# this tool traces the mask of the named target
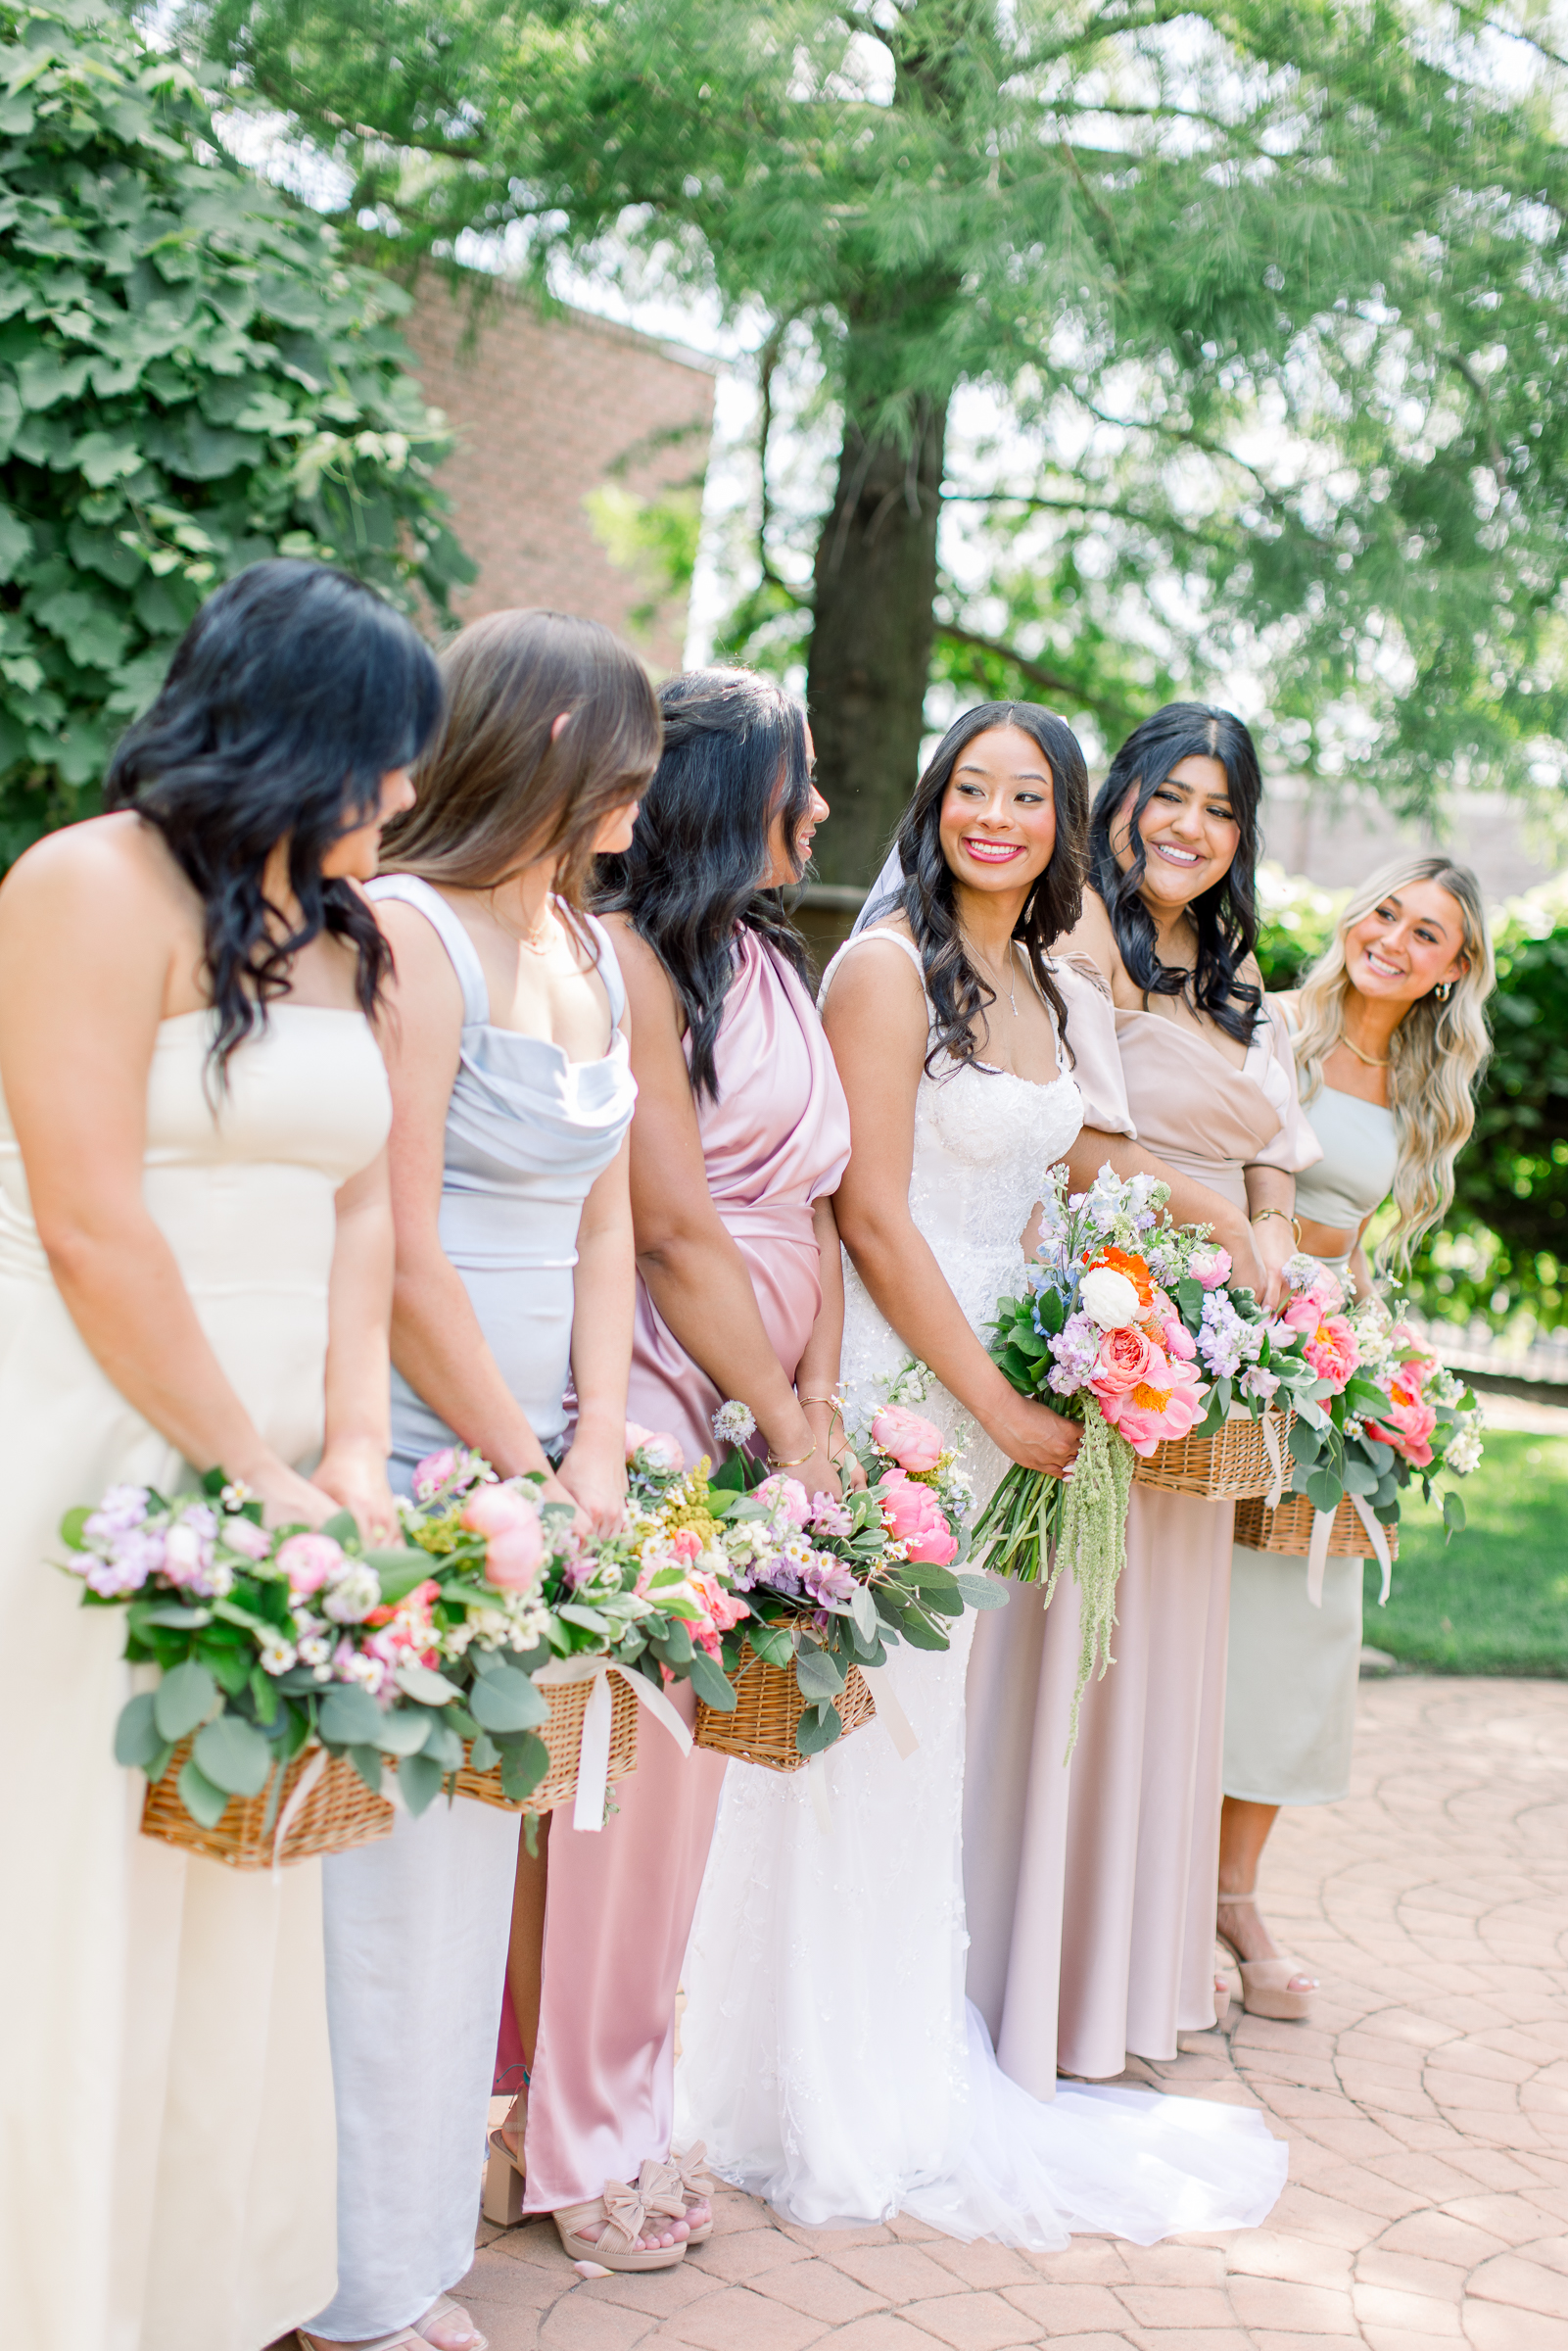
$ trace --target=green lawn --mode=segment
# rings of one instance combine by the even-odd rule
[[[1568,1439],[1504,1431],[1486,1434],[1483,1463],[1460,1487],[1469,1523],[1446,1545],[1438,1510],[1421,1502],[1418,1485],[1403,1497],[1400,1551],[1387,1608],[1376,1607],[1380,1576],[1373,1561],[1366,1568],[1364,1640],[1409,1666],[1436,1673],[1568,1677]]]

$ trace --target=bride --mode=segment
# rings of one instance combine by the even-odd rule
[[[964,1999],[966,1932],[961,1862],[965,1673],[974,1615],[964,1615],[945,1654],[897,1649],[888,1676],[920,1741],[906,1760],[877,1724],[835,1746],[825,1760],[830,1823],[821,1829],[801,1774],[731,1770],[689,1949],[680,2092],[684,2125],[706,2139],[716,2169],[804,2226],[883,2219],[901,2210],[956,2235],[1059,2247],[1073,2227],[1136,2238],[1259,2223],[1283,2186],[1286,2151],[1247,2110],[1116,2089],[1064,2088],[1046,2105],[999,2073],[982,2022]],[[1022,1241],[1053,1161],[1088,1181],[1125,1122],[1112,1028],[1093,993],[1045,952],[1077,919],[1087,824],[1087,778],[1080,748],[1065,723],[1032,704],[988,704],[956,722],[923,775],[896,840],[903,881],[828,969],[821,1000],[851,1108],[854,1152],[834,1205],[848,1254],[843,1353],[845,1416],[857,1436],[912,1354],[930,1369],[924,1410],[961,1448],[978,1510],[1009,1461],[1070,1477],[1079,1427],[1010,1388],[977,1335],[1024,1265]]]

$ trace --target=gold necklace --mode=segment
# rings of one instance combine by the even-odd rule
[[[1391,1058],[1378,1059],[1362,1051],[1346,1032],[1342,1032],[1340,1040],[1363,1065],[1376,1069],[1388,1069],[1391,1065]]]
[[[532,935],[515,930],[496,903],[495,894],[493,890],[488,893],[492,914],[506,935],[526,950],[538,956],[547,953],[553,941],[553,927],[549,905],[546,898],[538,932]]]
[[[987,975],[996,984],[998,992],[1005,988],[1014,1017],[1020,1017],[1013,980],[1004,980],[999,972],[967,941],[970,952]],[[1016,961],[1013,968],[1016,977]]]

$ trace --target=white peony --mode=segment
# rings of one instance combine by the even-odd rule
[[[1129,1278],[1113,1268],[1101,1267],[1092,1270],[1083,1276],[1080,1286],[1080,1304],[1098,1329],[1108,1330],[1131,1324],[1141,1312],[1137,1288]]]
[[[1469,1475],[1477,1467],[1482,1457],[1483,1447],[1481,1437],[1471,1429],[1463,1429],[1451,1439],[1444,1458],[1444,1466],[1456,1475]]]

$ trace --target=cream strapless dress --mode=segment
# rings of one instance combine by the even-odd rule
[[[254,2351],[326,2302],[335,2284],[335,2144],[322,1967],[319,1864],[244,1876],[138,1836],[144,1780],[114,1762],[113,1726],[129,1689],[120,1611],[82,1609],[78,1583],[51,1570],[62,1513],[115,1482],[188,1483],[177,1455],[110,1383],[76,1331],[38,1246],[16,1138],[0,1099],[0,1585],[9,1667],[0,1717],[0,1871],[7,1924],[0,1942],[0,2002],[7,2047],[0,2083],[0,2257],[8,2338],[34,2351]],[[271,1446],[303,1467],[320,1451],[336,1189],[380,1151],[391,1120],[381,1055],[359,1014],[282,1003],[229,1063],[229,1087],[215,1119],[203,1085],[212,1016],[202,1011],[164,1022],[150,1068],[144,1191],[225,1372]]]

